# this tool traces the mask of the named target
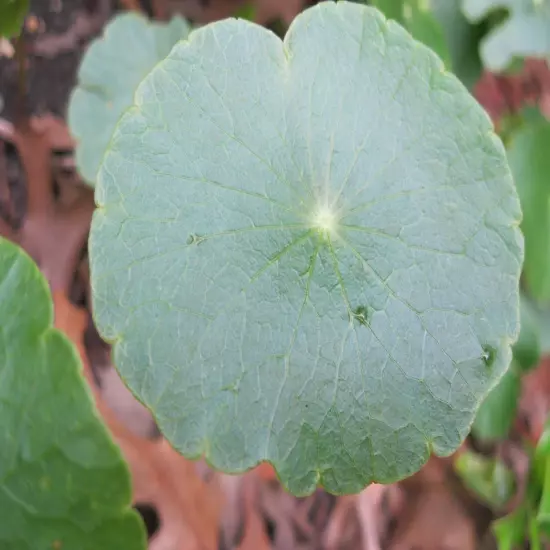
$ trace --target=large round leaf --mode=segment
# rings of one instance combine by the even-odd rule
[[[188,36],[190,29],[186,21],[179,17],[174,17],[170,23],[159,23],[151,22],[136,13],[125,13],[114,18],[107,26],[103,36],[95,40],[90,46],[79,69],[78,84],[71,97],[68,115],[69,126],[77,141],[76,158],[79,171],[90,185],[94,185],[98,169],[115,126],[122,113],[132,105],[134,92],[141,81],[155,65],[165,57],[176,42]]]
[[[508,366],[518,329],[518,280],[522,255],[518,202],[502,146],[483,111],[435,55],[375,9],[346,2],[323,2],[297,16],[283,42],[266,30],[246,21],[228,20],[203,27],[173,49],[136,90],[136,103],[119,122],[99,175],[91,240],[92,280],[96,321],[104,336],[115,343],[115,361],[131,389],[153,411],[164,434],[185,456],[205,455],[215,467],[237,473],[264,459],[271,461],[290,491],[307,494],[319,483],[332,492],[355,492],[372,480],[389,482],[418,470],[431,451],[447,455],[465,438],[479,402]]]
[[[129,508],[131,498],[129,473],[120,454],[97,415],[74,348],[60,332],[52,328],[53,311],[47,283],[32,261],[19,247],[0,238],[0,518],[0,548],[12,550],[58,549],[63,550],[140,550],[145,548],[145,533],[138,515]]]

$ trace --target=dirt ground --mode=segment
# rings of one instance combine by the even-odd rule
[[[453,468],[454,456],[446,459],[432,458],[422,471],[404,482],[389,486],[372,485],[356,496],[334,497],[321,490],[306,498],[295,498],[283,491],[267,464],[241,476],[227,476],[212,471],[203,462],[192,463],[177,455],[161,437],[149,413],[135,401],[122,384],[110,361],[109,347],[101,341],[91,321],[86,243],[94,197],[76,173],[72,152],[73,144],[64,121],[79,62],[87,45],[118,10],[139,9],[162,20],[177,12],[196,22],[207,22],[233,14],[240,0],[52,0],[33,0],[23,35],[17,43],[0,42],[0,233],[21,244],[36,260],[50,282],[54,297],[57,324],[77,344],[99,408],[130,465],[133,478],[135,504],[147,523],[151,550],[264,550],[321,549],[332,550],[467,550],[496,548],[489,529],[490,522],[510,509],[490,510],[462,485]],[[550,362],[545,362],[526,379],[516,428],[510,439],[483,449],[469,437],[462,450],[469,447],[505,458],[517,476],[516,485],[520,493],[526,458],[517,442],[517,433],[536,433],[550,408]],[[484,75],[476,88],[477,97],[495,121],[529,101],[550,97],[550,73],[540,63],[528,63],[522,75],[511,78]],[[299,0],[256,0],[258,22],[287,25],[306,2]]]

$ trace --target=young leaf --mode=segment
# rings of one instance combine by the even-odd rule
[[[149,74],[136,92],[135,104],[118,123],[98,177],[97,202],[90,242],[95,317],[102,334],[114,344],[115,363],[134,393],[154,412],[161,429],[179,451],[194,458],[202,454],[217,468],[238,473],[265,459],[273,463],[284,484],[296,494],[307,494],[320,483],[334,493],[358,491],[371,481],[390,482],[418,470],[432,451],[447,455],[461,443],[483,396],[507,368],[518,329],[518,284],[523,244],[518,228],[520,208],[502,146],[482,109],[433,53],[371,7],[344,2],[324,2],[301,13],[293,22],[283,42],[261,27],[242,20],[219,21],[195,31]]]
[[[124,111],[132,105],[134,92],[137,86],[154,65],[166,56],[177,41],[187,37],[190,29],[186,21],[176,16],[167,24],[150,22],[136,13],[125,13],[114,18],[107,26],[103,37],[94,41],[88,49],[80,67],[78,77],[78,84],[71,97],[68,112],[69,127],[77,142],[76,157],[78,169],[86,181],[91,185],[95,185],[97,172],[116,123]]]
[[[0,303],[2,323],[0,329],[0,404],[0,517],[0,547],[16,550],[37,549],[90,550],[94,549],[117,550],[124,548],[135,550],[145,549],[145,534],[138,515],[130,509],[130,483],[129,474],[120,454],[97,417],[73,347],[63,335],[52,327],[52,305],[46,282],[30,258],[18,246],[0,238]]]
[[[493,508],[499,509],[505,506],[514,494],[515,488],[514,474],[502,461],[491,457],[486,457],[480,454],[469,451],[466,451],[459,454],[454,463],[454,467],[466,486],[488,505]]]
[[[544,301],[550,300],[550,137],[550,123],[542,118],[539,122],[527,125],[521,128],[511,136],[508,154],[509,161],[513,172],[523,211],[522,227],[525,237],[525,256],[524,275],[526,283],[531,293],[537,300]]]
[[[443,31],[438,22],[430,11],[425,1],[419,0],[372,0],[372,4],[383,12],[386,17],[393,19],[405,27],[412,35],[412,36],[432,49],[441,57],[447,67],[451,68],[451,59]]]
[[[29,7],[29,0],[1,0],[0,5],[0,36],[7,37],[11,37],[19,34],[26,14]]]
[[[483,19],[496,10],[505,9],[509,10],[509,17],[501,24],[494,28],[490,34],[481,43],[481,57],[486,68],[492,71],[502,71],[512,64],[515,58],[531,57],[550,58],[550,0],[463,0],[463,12],[470,21],[477,22]]]

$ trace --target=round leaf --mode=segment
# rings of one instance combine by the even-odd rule
[[[134,92],[138,85],[153,67],[166,56],[177,41],[187,37],[190,29],[186,21],[177,16],[168,24],[154,23],[135,13],[124,13],[111,21],[105,29],[103,37],[94,41],[88,49],[80,67],[78,77],[78,84],[72,95],[69,106],[68,118],[70,129],[77,141],[76,157],[78,169],[86,181],[91,185],[95,184],[98,169],[116,124],[122,113],[132,105]]]
[[[296,17],[283,43],[266,29],[245,21],[228,20],[203,27],[173,49],[136,90],[135,104],[119,122],[99,174],[91,241],[92,281],[96,321],[104,336],[115,343],[115,362],[132,391],[153,411],[162,431],[179,451],[192,458],[203,454],[216,468],[240,472],[265,459],[273,463],[284,484],[295,494],[307,494],[320,484],[332,492],[356,492],[372,480],[390,482],[418,470],[433,450],[440,455],[452,452],[466,435],[480,401],[507,368],[518,329],[518,282],[522,253],[518,202],[502,146],[482,109],[434,54],[373,8],[345,2],[323,2]]]
[[[2,382],[0,389],[0,516],[0,548],[14,550],[49,549],[75,550],[118,549],[140,550],[145,548],[145,533],[138,515],[130,509],[130,477],[120,453],[97,417],[76,353],[69,341],[58,331],[52,328],[53,314],[47,283],[30,258],[19,247],[0,238],[0,376]]]

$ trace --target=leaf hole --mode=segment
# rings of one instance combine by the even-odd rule
[[[192,245],[198,245],[206,239],[205,237],[197,234],[190,234],[186,241],[186,244],[191,246]]]
[[[161,522],[159,516],[157,509],[153,505],[149,503],[135,503],[134,508],[141,516],[145,525],[147,531],[148,539],[150,539],[159,531]]]
[[[367,306],[361,305],[353,309],[352,313],[354,320],[365,326],[369,325],[368,324],[369,318],[369,310]]]
[[[494,347],[490,346],[484,346],[483,349],[482,359],[487,367],[491,367],[493,365],[496,358],[496,350]]]

